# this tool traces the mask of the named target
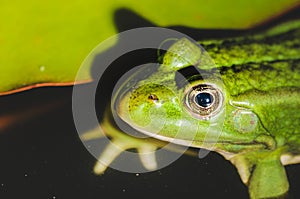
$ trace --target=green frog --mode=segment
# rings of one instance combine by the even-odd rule
[[[260,198],[277,197],[285,194],[290,189],[284,165],[300,163],[300,20],[295,20],[281,24],[259,33],[219,40],[205,40],[195,43],[186,38],[180,38],[174,42],[162,57],[160,66],[145,78],[130,83],[130,79],[122,85],[119,91],[114,97],[112,104],[114,114],[135,130],[152,138],[144,139],[125,134],[113,124],[109,105],[107,109],[106,115],[100,124],[103,130],[102,136],[110,136],[113,144],[109,144],[100,156],[94,170],[97,175],[103,173],[109,164],[123,151],[133,148],[137,150],[140,154],[141,161],[147,169],[152,170],[157,168],[155,157],[152,152],[169,142],[190,147],[210,150],[218,153],[235,165],[243,183],[249,187],[249,194],[251,198]],[[81,139],[88,140],[93,139],[100,136],[92,131],[83,135]],[[117,149],[111,145],[119,145]],[[135,74],[129,78],[135,78]]]

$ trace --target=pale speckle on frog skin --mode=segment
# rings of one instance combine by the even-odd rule
[[[257,124],[258,119],[256,115],[252,111],[248,110],[238,109],[234,111],[233,111],[232,115],[233,113],[234,126],[237,131],[241,133],[249,133],[254,130]]]

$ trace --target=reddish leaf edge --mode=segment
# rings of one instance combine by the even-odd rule
[[[73,82],[53,82],[37,83],[22,87],[7,91],[1,92],[0,91],[0,96],[2,96],[14,94],[16,93],[25,91],[37,88],[46,87],[55,87],[68,86],[72,86],[82,84],[86,84],[91,82],[94,80],[89,79],[88,80],[84,80]]]

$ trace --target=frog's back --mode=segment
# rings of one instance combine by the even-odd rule
[[[245,38],[236,38],[224,40],[220,43],[209,42],[204,44],[204,47],[215,61],[216,66],[220,72],[227,92],[233,101],[246,102],[245,108],[250,108],[255,112],[265,129],[276,139],[278,146],[283,145],[288,145],[291,150],[296,151],[300,153],[300,55],[300,22],[291,23],[290,28],[279,27],[259,35],[250,36]]]

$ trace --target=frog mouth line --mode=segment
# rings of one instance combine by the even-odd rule
[[[145,134],[154,138],[170,142],[175,143],[181,145],[187,145],[187,143],[191,143],[196,142],[193,140],[191,141],[183,139],[179,139],[175,137],[176,138],[167,137],[160,135],[156,134],[152,134],[146,131],[139,129],[135,129]],[[205,140],[207,141],[198,141],[199,143],[208,144],[225,144],[242,145],[257,145],[257,144],[261,145],[263,143],[255,142],[241,142],[223,141],[217,141],[219,140],[214,141],[210,140]],[[190,145],[193,146],[193,144]]]
[[[267,149],[268,147],[265,143],[256,141],[254,140],[248,141],[244,140],[238,141],[226,141],[217,139],[215,140],[197,141],[184,139],[168,137],[153,133],[146,131],[146,130],[134,125],[128,125],[128,123],[122,117],[118,117],[129,126],[135,130],[143,134],[156,139],[175,144],[183,146],[193,147],[206,149],[210,150],[214,149],[216,151],[214,148],[215,145],[229,145],[242,146],[246,148],[249,146],[250,147],[257,146],[257,148]]]

